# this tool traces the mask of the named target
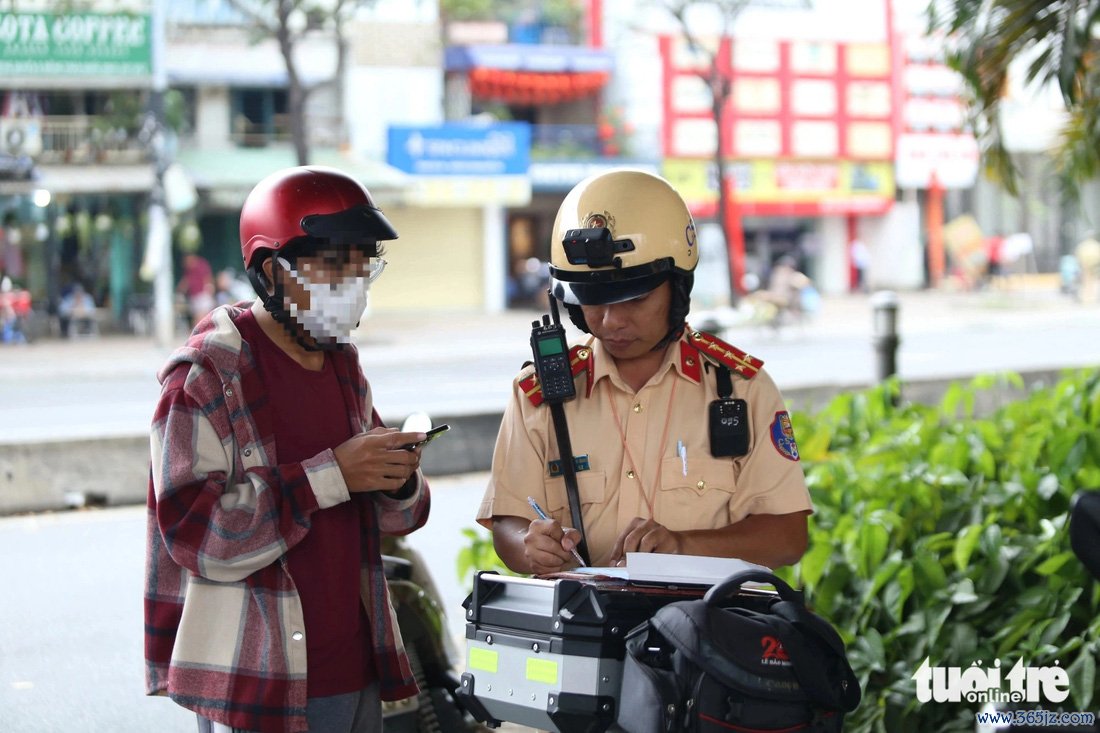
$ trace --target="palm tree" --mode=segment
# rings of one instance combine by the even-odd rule
[[[1100,22],[1100,0],[932,0],[929,9],[930,27],[944,32],[955,41],[946,61],[963,76],[970,101],[972,120],[982,146],[987,170],[1012,193],[1016,194],[1017,168],[1004,143],[999,112],[1013,62],[1025,65],[1025,79],[1028,84],[1057,86],[1067,111],[1067,122],[1054,159],[1067,193],[1076,193],[1078,185],[1100,174],[1100,68],[1097,63],[1100,40],[1093,27]]]

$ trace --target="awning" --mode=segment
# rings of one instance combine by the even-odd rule
[[[275,145],[264,148],[230,148],[219,150],[181,150],[176,159],[191,177],[197,189],[212,195],[214,205],[226,208],[240,207],[251,188],[266,176],[281,169],[297,165],[294,151],[287,145]],[[406,174],[382,162],[358,158],[330,148],[311,151],[311,164],[334,167],[354,177],[370,190],[376,200],[393,202],[401,199],[411,182]]]
[[[167,75],[170,85],[216,85],[256,87],[285,87],[287,83],[286,64],[273,39],[253,45],[244,44],[204,43],[170,44],[166,56]],[[308,54],[300,54],[301,61],[298,71],[303,84],[315,84],[333,78],[336,64],[335,54],[330,49],[312,44]]]
[[[38,175],[34,183],[34,188],[49,190],[51,194],[137,193],[147,193],[152,190],[154,182],[153,168],[149,163],[140,165],[76,165],[62,166],[40,165],[36,167]]]
[[[595,94],[607,84],[610,76],[608,72],[536,72],[514,71],[486,68],[474,68],[469,72],[470,92],[474,98],[496,100],[518,104],[554,104],[583,98]]]

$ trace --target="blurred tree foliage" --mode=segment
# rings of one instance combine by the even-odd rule
[[[1017,172],[1012,156],[1005,147],[999,112],[1009,83],[1010,67],[1017,62],[1023,67],[1026,81],[1038,85],[1056,85],[1069,117],[1055,158],[1065,192],[1076,194],[1079,184],[1100,175],[1100,69],[1097,64],[1100,36],[1094,31],[1100,21],[1100,3],[1084,0],[949,0],[929,3],[930,29],[944,32],[954,40],[946,62],[962,74],[968,93],[974,127],[982,144],[986,168],[990,174],[1015,195]]]
[[[583,15],[581,0],[487,0],[440,0],[441,15],[447,20],[458,21],[502,21],[506,23],[531,22],[540,22],[546,25],[564,27],[575,33],[579,31]]]
[[[332,32],[337,48],[337,66],[334,78],[321,83],[334,85],[337,111],[341,121],[346,119],[344,84],[348,64],[349,44],[346,30],[358,9],[373,5],[374,0],[226,0],[229,4],[249,21],[254,42],[269,39],[275,40],[283,58],[287,75],[288,110],[292,140],[299,166],[310,163],[310,151],[305,110],[308,97],[320,84],[309,85],[302,80],[295,58],[295,50],[306,33],[320,31]]]

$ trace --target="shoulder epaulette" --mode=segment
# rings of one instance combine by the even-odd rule
[[[583,371],[587,377],[586,396],[590,396],[594,366],[592,350],[585,346],[575,346],[570,349],[570,362],[574,378]],[[519,386],[525,395],[535,407],[541,405],[543,401],[542,391],[536,375],[533,370],[529,375],[519,381]]]
[[[758,373],[764,362],[758,359],[710,334],[699,331],[691,331],[687,339],[703,355],[747,379],[751,379]]]

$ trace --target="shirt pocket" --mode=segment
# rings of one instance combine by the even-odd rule
[[[736,482],[732,462],[705,457],[689,458],[685,477],[681,457],[665,458],[661,464],[661,480],[655,501],[655,520],[673,531],[693,529],[716,529],[730,524],[730,506],[736,492]]]
[[[546,499],[546,512],[554,519],[567,526],[571,526],[567,493],[565,488],[564,477],[558,477],[544,479],[544,488]],[[582,509],[585,505],[605,503],[606,477],[605,472],[588,470],[577,473],[577,483]]]

